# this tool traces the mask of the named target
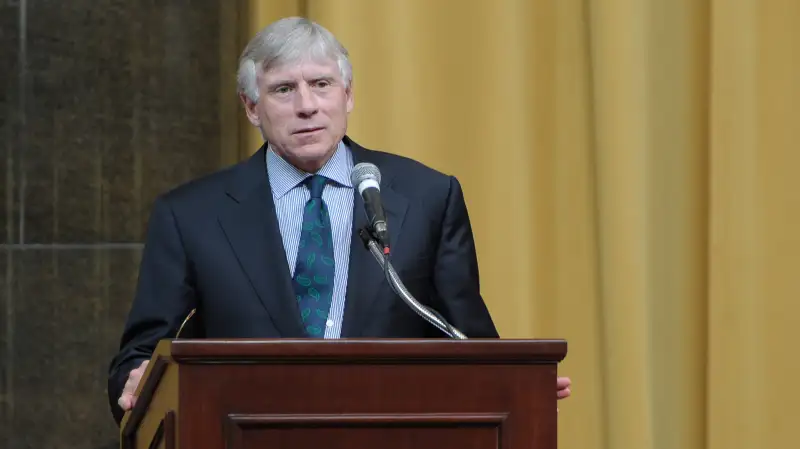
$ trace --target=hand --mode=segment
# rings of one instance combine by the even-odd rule
[[[139,383],[149,363],[149,360],[145,360],[135,369],[130,372],[122,393],[118,401],[119,406],[125,411],[132,409],[135,405],[137,398],[134,394]]]
[[[571,389],[570,391],[571,382],[570,378],[566,377],[558,377],[557,380],[557,396],[559,400],[567,398],[571,395]]]
[[[571,389],[570,391],[571,382],[570,378],[566,377],[557,377],[557,399],[559,400],[567,398],[571,395]],[[557,413],[560,411],[557,407]]]

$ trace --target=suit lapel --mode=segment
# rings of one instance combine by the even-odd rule
[[[365,246],[359,235],[359,230],[368,226],[363,200],[354,185],[353,227],[352,228],[346,300],[341,336],[347,338],[360,336],[366,320],[371,314],[372,309],[383,288],[389,288],[380,265]],[[391,243],[394,247],[399,241],[403,223],[408,206],[407,200],[391,188],[392,173],[391,167],[383,166],[373,159],[371,153],[346,137],[346,142],[351,149],[355,165],[360,162],[373,162],[381,171],[381,197],[387,216]]]
[[[234,175],[234,181],[228,189],[228,194],[233,203],[229,212],[219,217],[219,221],[237,258],[263,304],[268,311],[276,328],[283,337],[294,338],[305,337],[294,298],[289,269],[276,215],[265,164],[265,153],[263,148],[239,168],[242,172]]]

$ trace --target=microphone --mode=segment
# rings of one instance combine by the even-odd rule
[[[369,227],[376,238],[382,244],[384,253],[388,254],[390,250],[390,244],[387,221],[380,194],[380,189],[381,173],[376,165],[362,162],[355,165],[351,171],[351,181],[353,186],[357,188],[364,202],[367,218],[369,223]]]
[[[380,195],[380,187],[381,175],[378,167],[370,163],[359,163],[351,170],[351,182],[358,190],[364,201],[365,209],[368,220],[368,226],[357,231],[365,246],[383,269],[385,277],[393,291],[416,313],[451,338],[456,339],[467,339],[466,335],[446,321],[437,311],[420,303],[405,286],[390,261],[390,248],[387,222]]]

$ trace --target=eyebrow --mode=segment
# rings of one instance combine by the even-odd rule
[[[269,83],[267,86],[268,90],[272,90],[278,87],[283,86],[292,86],[296,85],[296,82],[292,80],[280,80]]]

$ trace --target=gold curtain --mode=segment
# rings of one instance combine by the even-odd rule
[[[337,35],[352,53],[356,104],[348,134],[364,145],[414,157],[462,180],[475,230],[485,297],[504,337],[568,338],[569,354],[560,371],[574,380],[574,397],[560,404],[559,447],[570,449],[743,449],[796,447],[800,367],[795,348],[800,305],[800,0],[243,0],[249,12],[242,20],[251,33],[282,16],[300,14],[318,21]],[[260,135],[250,131],[240,154],[249,154],[261,144]]]

